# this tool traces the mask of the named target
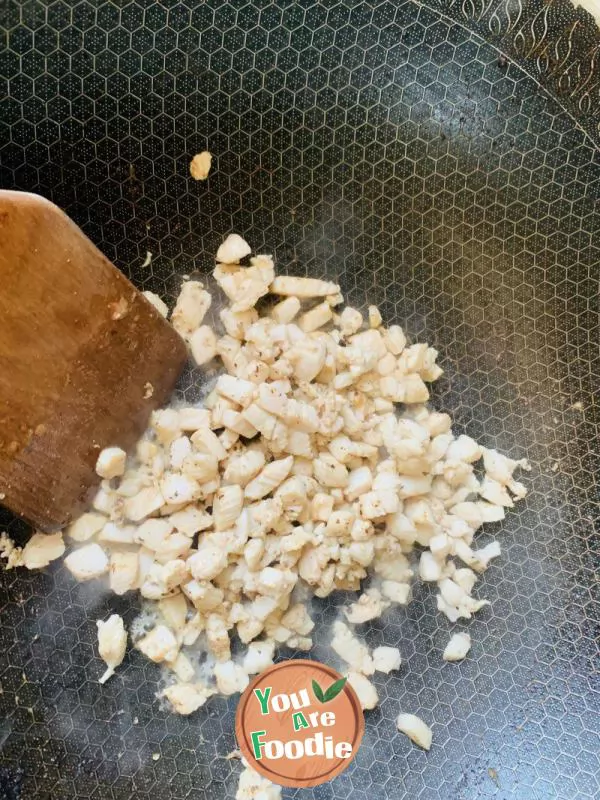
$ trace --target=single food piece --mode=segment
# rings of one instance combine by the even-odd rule
[[[171,630],[164,625],[159,624],[146,635],[136,643],[136,647],[150,659],[155,662],[159,662],[166,661],[170,662],[175,660],[179,650],[179,646],[176,638]]]
[[[298,313],[300,311],[301,305],[299,298],[294,296],[290,296],[275,305],[271,310],[271,316],[276,322],[283,323],[290,323]]]
[[[202,282],[189,280],[183,283],[181,290],[171,317],[171,322],[176,331],[187,341],[193,332],[200,327],[211,304],[211,295],[205,291]]]
[[[269,290],[273,294],[292,296],[303,299],[317,297],[324,297],[337,294],[340,290],[339,285],[318,279],[289,276],[278,276],[273,281]]]
[[[211,580],[224,570],[227,565],[227,552],[215,542],[202,542],[199,547],[197,552],[187,560],[187,564],[193,576],[199,581]]]
[[[381,314],[379,310],[376,306],[371,305],[368,309],[368,314],[369,324],[371,328],[379,328],[382,324],[382,318]]]
[[[219,247],[216,254],[216,262],[223,264],[238,264],[240,260],[247,256],[251,253],[251,249],[247,242],[238,234],[233,233],[227,236],[225,240]]]
[[[324,302],[301,315],[299,322],[300,329],[307,333],[312,332],[322,327],[330,321],[333,315],[331,310],[331,306],[326,302]]]
[[[424,551],[421,555],[419,566],[419,576],[424,581],[433,582],[439,580],[442,576],[442,565],[434,556],[430,551]]]
[[[97,534],[105,527],[107,520],[104,514],[92,512],[88,512],[83,514],[70,525],[66,530],[67,536],[74,541],[81,542],[87,541]]]
[[[205,629],[208,647],[211,652],[219,662],[228,662],[231,658],[231,651],[229,635],[226,623],[222,616],[218,613],[210,613],[207,618]]]
[[[357,310],[350,307],[346,307],[340,316],[339,321],[340,329],[344,336],[349,336],[357,332],[363,326],[363,318],[361,313]]]
[[[265,465],[265,456],[263,452],[259,450],[248,450],[248,451],[237,454],[229,458],[227,465],[223,474],[223,478],[230,483],[237,484],[243,487],[259,473]]]
[[[122,618],[118,614],[113,614],[105,621],[98,620],[97,623],[99,650],[100,655],[107,665],[107,669],[98,681],[103,684],[114,674],[115,670],[122,662],[125,656],[127,640],[127,635]]]
[[[383,646],[379,646],[373,650],[372,657],[375,670],[386,673],[399,669],[401,664],[401,657],[398,648]]]
[[[97,543],[93,543],[79,548],[71,552],[65,559],[65,566],[78,581],[87,581],[102,576],[108,571],[109,565],[109,560],[104,550]]]
[[[248,676],[242,667],[230,660],[215,665],[214,671],[217,687],[222,694],[226,695],[230,695],[243,692],[249,682]]]
[[[458,661],[464,659],[468,653],[471,647],[471,638],[469,634],[465,632],[461,632],[453,635],[444,650],[443,657],[444,661]]]
[[[207,686],[201,683],[182,683],[169,686],[162,692],[162,696],[166,697],[172,705],[175,711],[182,715],[189,715],[205,704],[208,698],[214,694],[214,690]]]
[[[184,630],[188,610],[188,606],[184,594],[177,594],[160,600],[158,604],[159,610],[168,627],[178,635]]]
[[[401,605],[405,605],[409,602],[411,590],[410,584],[398,582],[390,580],[383,580],[381,588],[382,594],[387,598],[393,602]]]
[[[123,551],[124,552],[116,551],[110,555],[109,578],[110,589],[116,594],[120,595],[137,588],[139,575],[139,556],[137,552]]]
[[[471,566],[478,571],[485,571],[489,565],[489,563],[492,559],[501,556],[501,544],[497,541],[493,541],[484,547],[473,552]]]
[[[127,455],[124,450],[118,447],[108,447],[101,451],[96,463],[96,472],[101,478],[110,479],[123,475],[125,468]]]
[[[370,710],[376,707],[379,701],[378,694],[376,688],[366,676],[358,672],[350,671],[348,674],[348,682],[356,693],[363,710]]]
[[[293,465],[293,458],[290,456],[284,459],[274,461],[264,467],[261,471],[245,488],[245,496],[252,500],[257,500],[262,498],[274,491],[287,477]]]
[[[199,490],[198,483],[193,479],[184,475],[173,473],[168,475],[161,481],[160,488],[162,496],[166,502],[177,505],[190,503],[197,497]]]
[[[349,607],[344,609],[345,615],[350,623],[355,624],[360,624],[379,617],[390,604],[382,598],[380,591],[373,588],[368,590],[360,596],[358,600]]]
[[[201,366],[213,359],[216,355],[217,351],[217,341],[216,336],[212,329],[208,325],[203,325],[196,329],[190,336],[189,342],[191,353],[197,366]]]
[[[236,796],[236,800],[280,800],[281,796],[282,787],[274,784],[253,770],[244,762],[244,769],[240,776]]]
[[[150,291],[145,291],[141,293],[161,315],[165,319],[168,315],[169,310],[167,305],[159,296],[154,293]]]
[[[14,541],[10,538],[6,532],[0,532],[0,558],[6,560],[5,569],[10,570],[17,567],[21,567],[25,566],[22,556],[22,548],[15,545]]]
[[[401,713],[396,720],[396,725],[399,731],[405,734],[417,745],[427,751],[430,749],[432,741],[432,731],[420,718],[412,714]]]
[[[366,646],[355,637],[350,629],[342,621],[336,621],[333,625],[333,637],[331,641],[331,647],[343,660],[347,662],[354,671],[367,675],[373,674],[374,670],[373,662]]]
[[[142,489],[135,495],[126,499],[123,504],[123,511],[126,518],[133,522],[139,522],[159,510],[165,504],[165,499],[158,488],[154,486]]]
[[[213,523],[215,530],[222,531],[230,528],[237,520],[243,507],[244,493],[241,487],[234,485],[223,487],[216,493],[213,502]]]
[[[266,669],[273,664],[273,659],[275,647],[274,642],[262,641],[252,642],[249,645],[243,661],[243,669],[249,675],[259,673]]]
[[[173,671],[177,679],[183,683],[189,683],[194,681],[196,674],[193,664],[183,652],[180,652],[175,660],[169,664],[169,668]]]
[[[206,180],[211,169],[212,157],[211,153],[207,151],[204,151],[195,155],[190,163],[190,174],[195,180],[200,181]]]
[[[63,540],[62,533],[58,532],[54,534],[46,534],[37,532],[31,537],[23,548],[21,557],[24,566],[29,569],[39,569],[45,567],[51,562],[61,557],[65,551],[65,546]]]

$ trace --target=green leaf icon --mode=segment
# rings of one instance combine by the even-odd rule
[[[317,681],[313,679],[312,682],[312,688],[316,698],[322,703],[326,702],[325,701],[324,693],[323,692]]]
[[[332,701],[342,691],[347,680],[346,676],[335,681],[326,691],[324,695],[324,702]]]
[[[329,686],[327,690],[324,692],[317,682],[313,678],[312,683],[313,691],[317,700],[322,703],[326,703],[334,699],[342,691],[348,677],[346,677],[339,679]]]

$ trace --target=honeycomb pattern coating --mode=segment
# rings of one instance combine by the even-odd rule
[[[183,274],[208,272],[216,245],[232,229],[246,236],[256,250],[273,251],[282,270],[339,277],[349,303],[378,303],[386,321],[403,323],[410,336],[437,345],[445,371],[434,392],[434,405],[453,414],[457,429],[532,463],[528,497],[499,528],[504,553],[483,578],[477,591],[493,603],[468,626],[474,645],[468,660],[444,665],[440,655],[453,627],[436,612],[431,591],[418,587],[414,603],[364,627],[368,643],[398,645],[404,657],[401,672],[375,677],[382,704],[368,715],[365,740],[352,767],[331,784],[285,796],[327,798],[590,800],[600,794],[599,580],[597,410],[592,391],[599,386],[598,297],[600,151],[548,93],[512,60],[466,28],[454,3],[440,11],[412,2],[281,0],[82,2],[27,0],[4,8],[9,41],[0,58],[7,85],[0,127],[1,186],[39,192],[62,206],[137,285],[174,299]],[[94,586],[74,584],[60,565],[44,573],[0,572],[0,798],[24,800],[233,798],[240,765],[223,757],[234,749],[234,700],[214,699],[192,718],[178,718],[158,706],[159,670],[133,651],[104,688],[94,682],[104,669],[97,656],[95,620],[116,610],[129,623],[138,612],[134,601],[107,596]],[[394,730],[399,710],[419,713],[434,729],[434,748],[426,755]],[[213,171],[206,183],[195,183],[187,173],[191,156],[207,148],[214,154]],[[319,625],[329,625],[344,598],[313,604]],[[197,375],[188,373],[180,389],[189,399],[197,394]],[[2,523],[17,539],[24,533],[20,524],[4,516]],[[329,662],[332,654],[320,643],[313,656]],[[485,544],[497,531],[492,525],[479,538]]]

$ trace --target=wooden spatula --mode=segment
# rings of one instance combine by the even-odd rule
[[[94,466],[102,447],[116,445],[128,450],[145,428],[151,411],[167,400],[186,360],[186,347],[178,335],[133,285],[123,276],[59,208],[37,195],[8,191],[0,192],[0,503],[47,532],[67,524],[83,507],[98,482]]]

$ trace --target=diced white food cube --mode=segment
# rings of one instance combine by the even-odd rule
[[[420,558],[419,565],[419,574],[422,580],[427,582],[440,580],[442,574],[442,564],[434,558],[431,552],[427,551],[423,551]]]
[[[113,614],[105,621],[98,620],[97,623],[99,650],[100,655],[107,665],[107,669],[99,680],[99,683],[103,684],[114,674],[115,670],[122,662],[125,656],[127,640],[127,633],[122,619],[118,614]]]
[[[186,683],[194,681],[196,676],[194,667],[191,661],[183,652],[179,652],[175,660],[169,664],[169,668],[173,671],[179,681]]]
[[[217,663],[214,668],[214,674],[216,681],[218,690],[225,695],[230,695],[243,692],[249,682],[248,676],[242,666],[236,664],[230,660],[222,663]]]
[[[176,658],[179,651],[179,646],[176,638],[172,631],[164,625],[159,624],[136,643],[136,648],[140,650],[149,659],[157,663],[164,661],[173,662]]]
[[[473,552],[473,556],[483,570],[487,569],[490,561],[491,560],[501,555],[501,547],[499,541],[493,541],[484,547]]]
[[[289,276],[277,276],[273,281],[270,288],[272,294],[286,295],[287,296],[291,295],[299,298],[324,297],[337,294],[340,290],[339,285],[318,279]]]
[[[359,331],[363,323],[363,318],[359,311],[348,306],[341,313],[339,322],[340,324],[340,328],[344,336],[349,336]]]
[[[380,312],[377,306],[371,305],[368,309],[368,314],[369,324],[371,328],[379,328],[382,323],[382,317]]]
[[[193,179],[197,181],[204,181],[208,176],[211,168],[212,156],[209,151],[203,151],[203,152],[196,154],[192,159],[190,163],[190,173]]]
[[[469,634],[465,632],[461,632],[453,635],[444,649],[443,658],[446,661],[458,661],[464,659],[468,653],[471,647],[471,638]]]
[[[118,447],[109,447],[102,450],[98,457],[96,464],[96,473],[101,477],[105,479],[111,479],[123,475],[125,468],[127,457],[125,451]]]
[[[383,600],[380,592],[376,589],[369,589],[359,597],[357,601],[344,610],[345,615],[350,623],[355,624],[360,624],[379,617],[388,606],[389,608],[389,602]]]
[[[61,557],[65,550],[62,533],[48,534],[36,532],[30,538],[23,548],[21,555],[22,564],[28,569],[32,570],[44,568],[51,562]]]
[[[132,497],[128,497],[124,502],[123,509],[126,518],[134,522],[138,522],[148,516],[150,516],[160,509],[165,504],[165,499],[157,487],[146,487]]]
[[[172,705],[174,710],[181,715],[189,715],[205,704],[208,698],[214,694],[214,690],[200,683],[180,683],[168,687],[162,692],[162,696],[166,697]]]
[[[280,800],[282,791],[281,786],[275,784],[259,774],[246,765],[240,776],[237,791],[235,796],[236,800]]]
[[[469,463],[476,461],[481,457],[482,451],[478,444],[470,437],[465,435],[461,435],[450,444],[446,452],[446,459],[450,461],[457,460],[463,461]]]
[[[333,625],[333,637],[331,643],[333,650],[356,671],[368,675],[373,674],[374,670],[372,659],[366,646],[357,638],[353,634],[349,628],[341,621],[336,621]]]
[[[136,529],[134,525],[123,525],[112,522],[107,522],[99,533],[98,538],[99,542],[114,544],[134,544],[134,537]]]
[[[181,430],[185,432],[193,432],[203,427],[208,427],[210,424],[210,411],[205,408],[187,407],[178,410],[178,423]]]
[[[197,366],[203,366],[214,358],[217,353],[217,339],[215,334],[211,327],[207,325],[203,325],[193,331],[189,338],[189,345],[192,356]]]
[[[430,749],[432,741],[432,731],[420,718],[412,714],[402,713],[397,717],[396,724],[398,730],[406,735],[416,744],[420,747],[428,751]]]
[[[206,542],[201,544],[196,553],[188,558],[187,564],[193,576],[199,581],[210,580],[215,577],[227,567],[227,552],[222,548],[211,542]]]
[[[162,317],[166,318],[168,314],[168,307],[160,297],[156,294],[150,291],[143,291],[142,294],[151,304],[158,312]]]
[[[362,709],[367,710],[375,708],[379,701],[378,694],[376,688],[366,676],[360,672],[350,671],[348,674],[348,683],[355,691]]]
[[[272,308],[270,313],[272,318],[277,322],[286,324],[291,322],[300,310],[301,306],[300,300],[297,297],[291,296],[278,303]]]
[[[169,518],[172,525],[179,531],[192,538],[197,533],[210,527],[212,523],[211,516],[206,512],[192,505],[190,505],[180,511],[171,514]]]
[[[388,673],[394,670],[398,670],[401,664],[401,656],[398,648],[385,646],[381,646],[374,649],[372,653],[373,663],[376,671]]]
[[[217,492],[213,500],[213,522],[215,531],[223,531],[232,527],[237,520],[242,510],[244,498],[244,493],[242,488],[238,485],[222,486]]]
[[[107,522],[107,518],[103,514],[94,512],[88,512],[83,514],[68,526],[66,533],[69,538],[78,542],[83,542],[88,540],[100,532]]]
[[[347,468],[329,453],[322,453],[314,462],[314,471],[315,477],[322,486],[333,488],[343,488],[347,486],[348,482],[348,472]]]
[[[195,281],[187,281],[183,284],[171,317],[171,321],[176,331],[185,339],[189,339],[190,335],[200,326],[211,304],[211,295],[205,291],[201,282]]]
[[[223,264],[237,264],[242,259],[251,253],[251,248],[245,240],[238,234],[233,233],[228,235],[224,242],[219,247],[216,254],[216,261]]]
[[[101,576],[107,572],[109,567],[109,561],[107,556],[103,549],[96,543],[92,543],[72,551],[64,560],[65,566],[78,581],[87,581]]]
[[[199,494],[199,486],[196,481],[184,475],[173,473],[167,475],[160,483],[160,490],[163,497],[167,503],[178,504],[187,504],[194,500]]]
[[[280,569],[268,566],[259,572],[257,583],[257,588],[262,595],[276,597],[287,596],[297,581],[297,574],[289,570]]]
[[[381,586],[381,590],[383,595],[393,602],[402,605],[406,605],[410,598],[411,588],[410,584],[391,580],[384,580]]]
[[[269,641],[257,641],[249,643],[243,662],[243,669],[248,675],[259,673],[266,669],[273,664],[274,647],[274,643]]]
[[[219,394],[240,405],[245,407],[252,399],[256,390],[255,384],[247,380],[228,375],[222,375],[218,378],[215,389]]]
[[[137,552],[124,551],[122,552],[116,551],[111,553],[109,571],[109,579],[111,591],[118,595],[122,595],[131,590],[137,587],[139,575],[139,557]]]
[[[265,497],[277,488],[288,476],[291,470],[294,460],[291,455],[286,458],[273,461],[265,466],[257,476],[245,486],[245,496],[251,500],[258,500]]]
[[[248,450],[232,456],[228,461],[223,476],[226,481],[245,487],[249,481],[257,475],[265,465],[265,455],[259,450]]]
[[[184,629],[186,621],[188,609],[188,605],[185,596],[180,593],[160,600],[158,604],[158,608],[168,627],[176,633],[178,633]]]
[[[349,472],[347,487],[346,485],[344,492],[348,500],[353,501],[370,490],[372,485],[372,472],[368,466],[362,466]]]
[[[300,316],[298,326],[306,333],[310,333],[318,329],[330,321],[333,315],[331,307],[327,302],[323,302]]]
[[[311,618],[306,607],[303,603],[296,603],[289,608],[281,618],[281,623],[287,628],[303,636],[309,634],[316,625]]]

